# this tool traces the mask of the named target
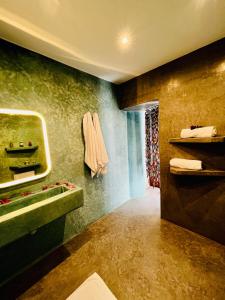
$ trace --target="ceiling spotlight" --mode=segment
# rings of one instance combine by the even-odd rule
[[[129,43],[129,39],[128,36],[125,36],[121,37],[121,42],[123,45],[127,45]]]
[[[123,33],[119,35],[118,39],[118,43],[119,47],[123,50],[128,49],[131,44],[132,40],[131,35],[129,32],[125,32],[125,34],[123,31]]]

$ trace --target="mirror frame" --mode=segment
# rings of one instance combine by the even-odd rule
[[[42,133],[43,135],[45,152],[47,167],[46,171],[40,174],[20,179],[9,181],[5,183],[1,183],[0,185],[0,189],[3,189],[28,182],[40,179],[47,176],[50,173],[51,169],[51,161],[49,145],[48,140],[47,132],[46,123],[43,116],[39,113],[34,111],[27,110],[11,109],[0,108],[0,114],[17,115],[37,116],[41,121],[42,127]]]

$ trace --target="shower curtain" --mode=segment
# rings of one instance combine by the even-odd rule
[[[160,187],[160,168],[159,147],[159,123],[158,119],[159,111],[159,107],[158,105],[154,105],[146,110],[145,115],[145,120],[146,142],[146,171],[149,185],[155,187]]]

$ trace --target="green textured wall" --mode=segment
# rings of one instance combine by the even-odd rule
[[[84,188],[84,207],[68,215],[64,219],[54,222],[33,236],[27,237],[0,250],[0,257],[1,273],[0,282],[59,244],[75,235],[84,229],[86,225],[94,221],[109,211],[125,202],[129,197],[129,181],[127,137],[127,122],[126,113],[118,109],[113,85],[108,82],[58,63],[42,56],[0,40],[0,108],[26,109],[33,110],[41,113],[46,120],[53,168],[49,176],[43,181],[36,184],[36,189],[45,183],[54,182],[60,179],[66,179]],[[91,179],[89,170],[83,163],[84,151],[84,146],[82,134],[82,116],[87,111],[99,113],[101,123],[110,160],[108,174],[104,177]],[[27,190],[34,187],[34,182],[26,186]]]

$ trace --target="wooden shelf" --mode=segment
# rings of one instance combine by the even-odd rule
[[[199,138],[173,138],[169,139],[169,143],[221,143],[225,142],[225,136],[214,136],[216,137]]]
[[[8,153],[13,153],[26,152],[30,152],[34,151],[38,149],[38,146],[27,146],[25,147],[11,147],[5,148],[5,151]]]
[[[170,173],[171,173],[175,175],[195,176],[225,176],[225,170],[193,170],[178,168],[174,167],[170,167]]]
[[[33,164],[23,165],[24,164],[10,166],[9,168],[14,171],[28,170],[31,169],[29,170],[35,169],[39,167],[40,167],[40,163],[31,163]]]

